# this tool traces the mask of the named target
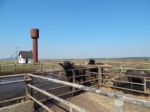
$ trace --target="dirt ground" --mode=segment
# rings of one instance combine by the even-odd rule
[[[89,111],[90,112],[114,112],[115,108],[114,109],[114,104],[113,99],[112,99],[108,97],[103,96],[96,94],[88,92],[86,92],[84,93],[67,99],[67,100]],[[150,108],[146,108],[141,106],[133,105],[134,104],[125,103],[124,112],[150,112]],[[60,108],[57,107],[59,106],[51,106],[51,109],[55,112],[67,112],[67,111]],[[62,104],[57,104],[60,105]]]
[[[103,96],[92,93],[86,92],[79,95],[66,99],[74,104],[75,104],[84,108],[90,112],[114,112],[114,106],[113,99]],[[17,84],[15,85],[11,84],[13,85],[8,85],[8,87],[1,86],[0,89],[0,100],[9,99],[9,98],[22,95],[24,92],[24,84]],[[126,103],[124,108],[125,112],[150,112],[150,108],[147,108],[139,106]],[[61,86],[59,85],[53,84],[51,83],[49,84],[48,85],[47,82],[39,84],[37,86],[43,89],[53,88],[55,86]],[[54,105],[49,105],[50,108],[55,112],[69,112],[63,109],[58,106]],[[149,97],[141,95],[134,95],[126,92],[126,94],[128,94],[133,97],[145,99],[150,100],[150,95]],[[109,92],[113,92],[117,90],[114,89],[106,88],[102,88],[105,89]],[[62,88],[59,92],[57,89],[57,93],[62,93],[62,92]],[[0,82],[7,80],[7,79],[3,80],[0,80]],[[43,96],[39,97],[37,98],[40,99],[43,97]],[[64,89],[63,91],[67,91],[69,90]],[[57,104],[61,106],[63,105],[61,104]],[[5,91],[8,90],[10,91]],[[53,78],[55,78],[54,76]],[[56,93],[55,91],[54,93]],[[9,97],[8,95],[9,93]],[[67,107],[66,109],[68,109]]]
[[[96,94],[87,92],[85,93],[70,99],[69,100],[75,104],[79,105],[88,110],[91,112],[113,112],[114,110],[114,104],[113,99],[112,99],[108,97],[103,96]],[[125,112],[150,112],[150,109],[148,108],[143,107],[139,106],[126,103],[125,104],[125,109],[124,107]]]

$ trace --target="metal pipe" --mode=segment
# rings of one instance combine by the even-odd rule
[[[98,81],[98,77],[97,79],[88,80],[79,82],[79,84],[84,84],[82,83],[89,82]]]
[[[132,91],[140,93],[148,94],[150,94],[139,90],[137,90],[125,88],[114,86],[110,86],[110,87],[118,89],[131,91],[134,92]]]
[[[60,86],[58,87],[46,89],[49,91],[57,89],[64,88],[68,86]]]
[[[142,79],[146,78],[150,78],[150,77],[140,76],[127,75],[123,74],[119,74],[117,78],[122,77],[131,77],[140,78],[144,78]]]
[[[142,71],[150,71],[150,69],[142,69],[130,68],[114,68],[117,70],[121,70],[119,69],[124,70],[136,70],[139,71],[137,70]]]
[[[62,103],[67,106],[71,107],[76,110],[80,112],[88,112],[88,111],[84,109],[69,102],[56,96],[45,91],[41,89],[31,85],[32,84],[28,84],[28,88],[29,87],[43,94],[56,100],[60,102],[61,103]]]
[[[52,82],[60,84],[62,84],[73,87],[83,90],[95,93],[100,94],[106,96],[113,97],[113,93],[109,93],[104,91],[104,90],[92,88],[77,84],[74,84],[72,83],[59,80],[46,77],[36,75],[30,74],[26,74],[29,76],[30,76],[42,79]]]
[[[69,94],[75,93],[80,91],[82,90],[76,90],[73,92],[71,91],[69,92],[57,95],[57,97],[61,97]],[[51,98],[47,99],[43,99],[39,101],[43,102],[49,100],[53,99]]]
[[[71,83],[59,80],[46,77],[34,75],[32,74],[28,74],[26,75],[34,77],[39,78],[50,81],[55,83],[62,84],[69,86],[78,88],[79,89],[91,92],[105,96],[107,96],[113,98],[114,98],[114,93],[110,93],[100,89],[98,89],[91,87],[87,87],[82,85],[76,84]],[[124,101],[130,103],[142,106],[145,106],[150,108],[150,101],[146,100],[139,99],[135,99],[130,97],[128,97],[124,95],[123,97]]]
[[[118,82],[131,84],[144,86],[144,83],[137,83],[125,81],[116,80],[106,79],[102,78],[106,81]]]
[[[0,78],[4,78],[17,77],[24,76],[24,74],[18,74],[14,75],[4,75],[0,76]]]
[[[18,83],[27,81],[31,81],[31,79],[28,79],[24,80],[20,80],[14,81],[4,82],[0,83],[0,85],[4,85],[9,84]]]
[[[25,96],[21,96],[21,97],[14,98],[2,101],[0,101],[0,104],[9,102],[13,101],[20,100],[25,98]]]
[[[38,104],[47,111],[50,112],[54,112],[51,110],[45,105],[41,102],[36,99],[30,95],[28,94],[27,96],[31,99]]]

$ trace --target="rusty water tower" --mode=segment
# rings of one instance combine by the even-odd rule
[[[32,46],[33,58],[33,62],[34,64],[38,62],[38,43],[39,33],[39,29],[35,28],[33,28],[32,30],[31,28],[31,33],[32,43],[33,41]]]

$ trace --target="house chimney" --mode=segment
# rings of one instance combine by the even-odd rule
[[[32,30],[31,28],[31,36],[33,44],[32,45],[33,49],[32,47],[33,56],[33,60],[34,64],[38,62],[38,43],[39,33],[39,29],[37,29],[33,28]]]

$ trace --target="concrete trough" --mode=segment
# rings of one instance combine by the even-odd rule
[[[12,105],[0,108],[0,112],[34,112],[34,110],[33,101],[29,100],[30,101],[27,101],[19,103]]]

